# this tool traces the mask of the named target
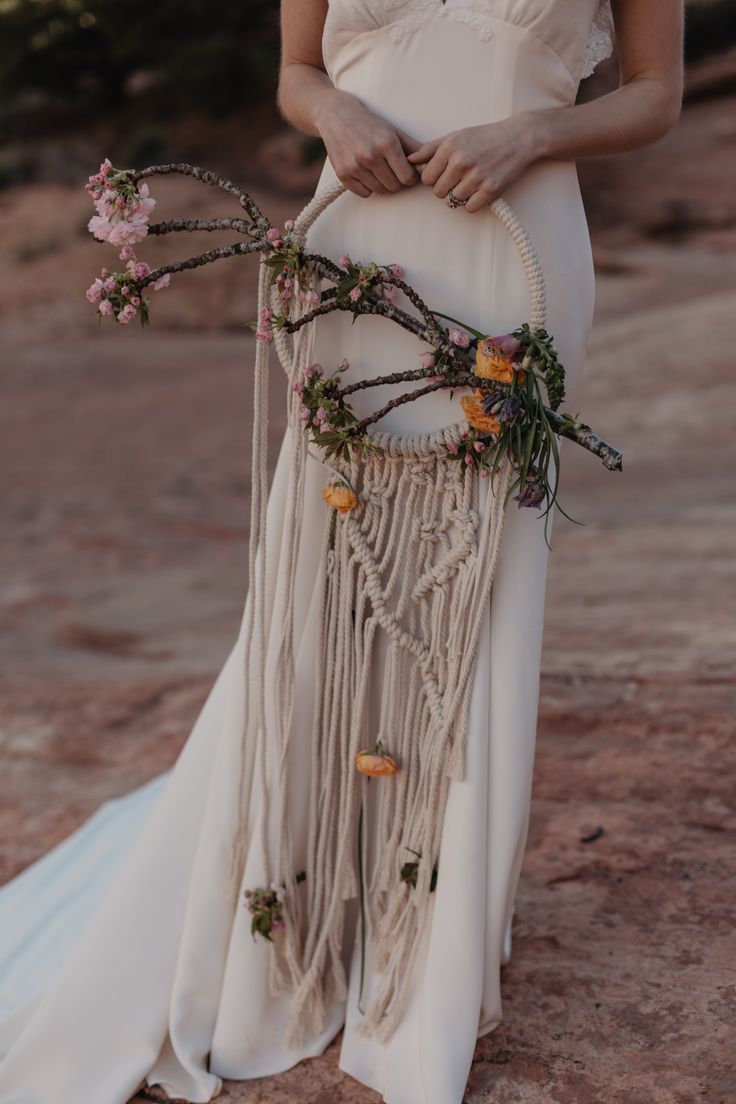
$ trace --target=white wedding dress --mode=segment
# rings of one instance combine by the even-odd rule
[[[106,803],[79,830],[0,890],[0,1099],[0,1104],[124,1104],[143,1084],[160,1084],[170,1096],[203,1103],[218,1095],[224,1079],[248,1079],[276,1073],[323,1051],[344,1025],[339,1067],[383,1095],[388,1104],[461,1104],[477,1037],[494,1029],[502,1017],[499,968],[509,955],[514,898],[526,841],[537,716],[547,552],[539,512],[510,503],[473,685],[465,778],[450,783],[434,909],[412,982],[411,1001],[393,1038],[385,1046],[356,1034],[359,961],[354,902],[342,953],[351,971],[347,1002],[332,1002],[325,1029],[296,1052],[280,1043],[290,998],[268,992],[266,943],[250,938],[250,917],[241,903],[226,907],[225,883],[233,829],[244,699],[242,630],[173,769],[126,796]],[[580,79],[611,51],[610,10],[595,0],[337,0],[331,0],[324,32],[324,57],[333,82],[421,141],[528,109],[573,104]],[[365,200],[346,192],[316,220],[306,244],[320,253],[401,265],[426,302],[488,333],[506,332],[528,318],[528,290],[513,244],[490,212],[451,211],[430,189],[420,186]],[[567,408],[574,413],[593,308],[594,284],[589,238],[574,163],[548,160],[532,167],[506,194],[536,244],[547,280],[549,324],[567,373]],[[319,322],[315,358],[328,366],[347,356],[353,373],[376,373],[419,363],[417,339],[380,319],[333,315]],[[296,615],[297,669],[306,667],[315,633],[313,599],[324,513],[325,473],[317,459],[309,459]],[[280,531],[284,523],[290,438],[286,432],[267,505],[271,609],[278,610]],[[424,431],[459,420],[458,399],[439,394],[392,411],[381,428],[394,432]],[[251,840],[244,885],[257,885],[257,848]],[[301,679],[297,713],[311,714],[310,685]],[[320,185],[335,182],[332,166],[326,161]]]

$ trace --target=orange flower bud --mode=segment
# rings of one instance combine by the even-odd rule
[[[323,497],[325,501],[343,514],[348,512],[354,508],[357,504],[357,498],[354,492],[349,486],[337,484],[332,484],[323,489]]]
[[[358,752],[355,757],[355,765],[359,771],[372,777],[378,777],[390,775],[399,771],[399,766],[396,760],[386,753],[380,753],[373,748]]]
[[[500,422],[496,416],[485,413],[482,402],[483,394],[482,390],[476,390],[472,396],[465,396],[461,397],[461,403],[466,419],[472,427],[486,434],[497,433],[500,429]]]

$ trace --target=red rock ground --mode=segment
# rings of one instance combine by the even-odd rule
[[[614,475],[570,445],[563,466],[562,503],[584,528],[557,517],[552,538],[532,825],[519,896],[513,959],[504,972],[505,1022],[478,1043],[466,1104],[725,1104],[736,1099],[733,1043],[736,1020],[734,730],[734,475],[733,298],[736,285],[736,207],[733,194],[734,100],[696,101],[667,140],[630,157],[581,166],[598,264],[598,306],[580,412],[601,434],[624,450],[624,472]],[[85,231],[87,200],[78,189],[47,185],[0,193],[5,396],[0,413],[5,493],[2,498],[0,728],[4,769],[0,778],[0,877],[9,878],[61,839],[108,797],[123,793],[171,765],[237,632],[245,589],[249,475],[248,416],[253,346],[243,323],[254,316],[254,266],[236,261],[182,278],[157,300],[151,333],[99,331],[80,295],[102,258]],[[379,1097],[336,1070],[338,1039],[324,1055],[267,1080],[227,1085],[221,1100],[251,1104],[374,1104]],[[162,214],[214,212],[217,200],[186,181],[157,186]],[[295,199],[261,191],[259,197],[277,222],[301,206]],[[173,255],[173,243],[155,243],[156,256]]]

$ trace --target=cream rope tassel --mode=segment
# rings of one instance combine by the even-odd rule
[[[263,884],[277,889],[286,925],[270,946],[269,991],[294,993],[283,1045],[297,1048],[325,1028],[328,1001],[345,1001],[348,984],[341,955],[346,901],[358,895],[357,823],[366,789],[354,763],[357,752],[380,739],[400,763],[399,773],[380,782],[374,824],[365,825],[363,848],[367,937],[372,946],[374,991],[358,1032],[386,1043],[405,1012],[414,964],[429,921],[450,784],[464,775],[471,693],[481,631],[497,566],[512,468],[506,456],[495,476],[483,481],[478,471],[447,457],[448,446],[458,444],[467,425],[464,421],[430,434],[400,437],[374,432],[384,458],[322,461],[325,472],[345,480],[357,494],[358,506],[343,517],[326,509],[320,568],[319,618],[314,648],[314,706],[310,733],[309,803],[304,880],[297,878],[288,791],[295,704],[294,612],[308,451],[293,385],[312,361],[315,333],[314,323],[291,335],[277,328],[273,341],[289,385],[288,420],[292,442],[281,565],[282,603],[269,620],[267,606],[267,508],[268,344],[257,344],[252,451],[253,482],[249,560],[250,606],[245,631],[246,697],[231,885],[236,896],[245,864],[253,777],[260,789],[259,830]],[[498,199],[490,208],[512,236],[524,264],[532,298],[531,325],[544,325],[545,300],[541,266],[526,232],[507,204]],[[313,199],[296,221],[295,232],[304,243],[311,224],[345,189],[338,184]],[[259,276],[259,305],[284,311],[263,262]],[[368,731],[370,687],[380,686],[379,731]],[[270,699],[266,696],[267,656],[275,659]],[[288,305],[291,320],[307,310],[296,296]],[[383,631],[387,648],[379,671],[376,645]]]
[[[234,836],[229,881],[230,897],[233,903],[237,901],[246,858],[248,807],[251,801],[245,799],[249,778],[249,746],[256,741],[265,721],[265,656],[260,648],[252,648],[257,633],[262,640],[265,635],[265,568],[266,513],[268,489],[267,452],[269,344],[257,342],[254,375],[254,408],[251,459],[251,498],[248,584],[249,606],[245,629],[244,666],[246,675],[244,713],[240,754],[240,768],[237,803],[237,824]],[[258,298],[259,310],[267,301],[269,271],[265,264],[266,254],[261,254],[259,273]],[[265,748],[259,748],[262,767],[262,782],[265,778]],[[262,795],[265,817],[267,813],[267,784]],[[263,857],[264,875],[267,874],[268,861],[265,852]],[[256,702],[251,701],[254,685],[258,688]]]

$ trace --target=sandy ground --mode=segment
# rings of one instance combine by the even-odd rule
[[[628,158],[581,166],[598,265],[598,305],[580,408],[586,420],[624,451],[624,472],[609,474],[590,456],[569,446],[563,465],[562,504],[584,527],[556,517],[547,596],[537,763],[530,838],[519,894],[513,959],[504,972],[505,1022],[478,1043],[466,1104],[726,1104],[736,1098],[732,1037],[736,1020],[734,732],[734,475],[733,298],[736,285],[736,206],[727,180],[734,161],[733,101],[695,103],[665,142]],[[249,472],[248,418],[253,341],[243,326],[254,314],[254,265],[239,262],[187,276],[157,298],[152,332],[99,330],[81,294],[103,257],[84,230],[88,202],[81,191],[49,185],[1,194],[4,401],[0,413],[5,491],[2,497],[0,688],[0,877],[9,878],[61,839],[107,798],[125,792],[171,765],[236,634],[245,594]],[[324,1055],[271,1079],[227,1085],[221,1100],[246,1104],[377,1104],[379,1097],[336,1070],[339,1037]],[[215,212],[216,198],[186,181],[157,187],[161,214]],[[299,209],[294,199],[259,193],[276,222]],[[150,256],[173,256],[174,243],[154,243]]]

